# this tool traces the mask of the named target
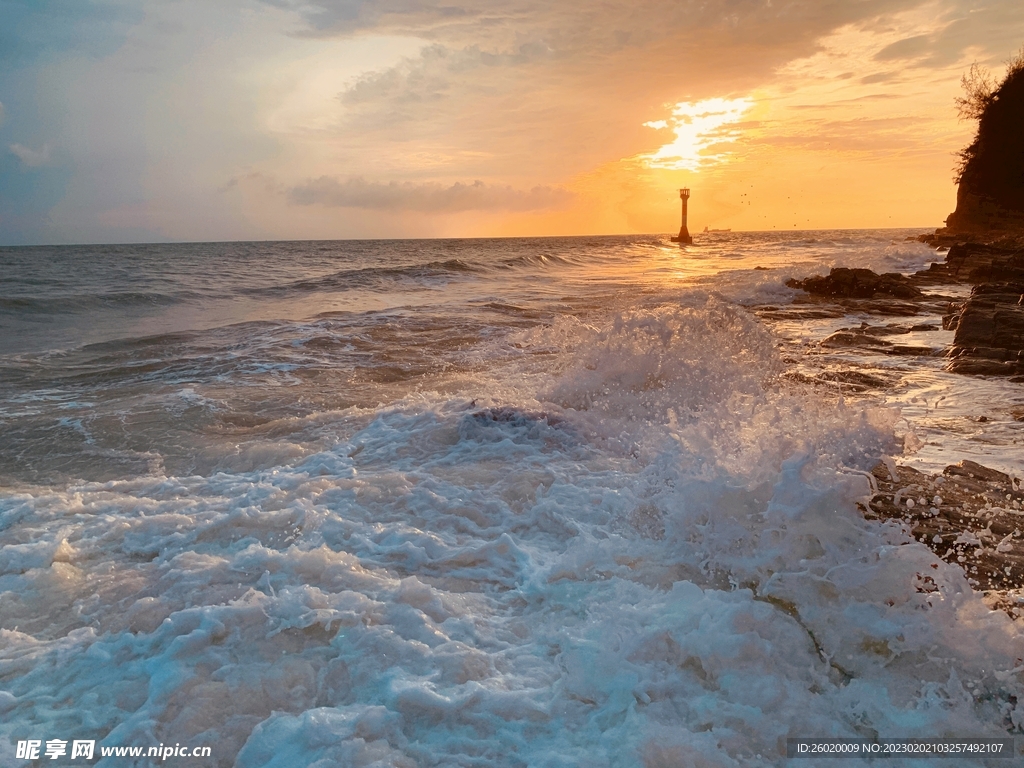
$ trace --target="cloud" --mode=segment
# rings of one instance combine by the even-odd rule
[[[875,60],[882,61],[905,59],[916,59],[931,51],[933,41],[930,35],[916,35],[895,42],[885,47],[874,56]]]
[[[880,72],[865,76],[859,79],[859,82],[864,85],[869,85],[877,83],[886,83],[896,81],[899,79],[899,73],[893,72]]]
[[[880,49],[872,58],[879,62],[900,61],[907,67],[939,68],[956,65],[969,50],[976,57],[979,53],[984,57],[1002,59],[1019,47],[1021,40],[1021,26],[1024,21],[1024,5],[1010,2],[994,2],[980,6],[955,0],[948,0],[934,5],[932,11],[934,16],[928,32],[911,35],[895,41]]]
[[[526,191],[507,186],[490,185],[478,180],[470,184],[458,183],[447,186],[435,183],[392,182],[385,184],[354,177],[343,182],[335,178],[322,176],[291,188],[285,193],[292,204],[394,211],[410,211],[428,213],[454,213],[477,210],[530,211],[560,207],[568,203],[573,195],[566,190],[554,187],[538,186]]]
[[[506,52],[489,52],[474,44],[457,50],[437,43],[424,47],[416,58],[405,58],[398,65],[382,71],[369,72],[354,81],[339,96],[345,104],[354,105],[385,99],[400,103],[432,102],[445,97],[455,80],[463,80],[480,70],[517,67],[544,60],[552,52],[542,41],[520,44],[516,49]]]
[[[671,0],[636,0],[629,2],[581,5],[574,0],[551,0],[545,4],[530,0],[263,0],[273,6],[293,10],[306,24],[302,34],[317,36],[345,36],[367,29],[412,30],[431,39],[450,39],[472,35],[476,40],[542,35],[559,50],[602,50],[649,45],[654,40],[674,37],[701,45],[697,32],[715,27],[726,28],[765,45],[785,44],[785,40],[773,32],[782,26],[798,37],[814,36],[846,24],[922,4],[905,0],[821,0],[811,4],[796,0],[710,0],[700,3]]]
[[[9,145],[9,149],[25,166],[34,168],[49,165],[51,158],[49,145],[45,144],[37,151],[18,143],[13,143]]]
[[[157,235],[183,239],[376,235],[378,219],[407,233],[458,234],[486,219],[545,230],[578,209],[577,229],[625,227],[619,211],[680,171],[621,161],[651,154],[686,128],[698,134],[675,159],[700,158],[703,184],[797,159],[809,147],[861,157],[875,141],[880,152],[933,153],[945,172],[948,156],[967,140],[951,106],[961,73],[973,57],[992,68],[1021,45],[1024,5],[1017,0],[620,0],[596,3],[561,0],[235,0],[212,4],[198,0],[25,0],[0,2],[0,93],[8,114],[0,149],[0,194],[14,201],[30,200],[60,239],[121,239],[131,217]],[[672,113],[675,104],[751,97],[760,128],[732,122],[706,131]],[[803,118],[842,120],[882,114],[918,118],[905,126],[809,124]],[[507,211],[509,216],[424,216],[428,212]],[[730,163],[707,163],[708,152],[731,151]],[[566,187],[577,193],[576,206],[544,214],[570,197]],[[239,180],[230,195],[219,191],[232,176]],[[103,211],[124,211],[115,228]],[[621,177],[601,169],[626,167]]]
[[[736,99],[765,86],[787,62],[814,54],[823,37],[843,27],[875,24],[899,11],[925,4],[925,0],[826,0],[812,4],[790,0],[710,0],[700,3],[659,0],[589,4],[557,0],[542,4],[529,0],[273,0],[275,6],[290,8],[305,25],[304,35],[345,38],[371,30],[376,34],[411,35],[426,42],[418,55],[339,84],[337,121],[325,132],[347,174],[407,178],[437,171],[447,178],[530,178],[530,183],[558,184],[607,163],[657,149],[642,123],[666,117],[656,107],[717,98]],[[873,73],[860,70],[849,79]],[[944,6],[960,0],[941,0]]]
[[[487,3],[465,3],[461,6],[452,3],[417,0],[311,0],[265,0],[267,4],[297,12],[306,24],[306,29],[301,33],[310,36],[331,36],[379,26],[420,26],[450,23],[454,21],[467,22],[486,22]]]
[[[705,164],[724,161],[729,155],[721,146],[733,142],[739,137],[739,122],[745,113],[753,107],[753,101],[749,99],[728,99],[716,98],[693,103],[679,103],[673,108],[671,122],[661,120],[645,122],[645,126],[661,130],[671,126],[676,138],[653,153],[640,155],[640,159],[649,167],[696,170]]]

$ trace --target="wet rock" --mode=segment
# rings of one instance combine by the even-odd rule
[[[848,369],[846,370],[833,370],[823,372],[813,379],[818,382],[842,385],[844,390],[858,392],[869,391],[880,391],[890,388],[899,378],[871,373],[859,370]]]
[[[859,393],[867,391],[881,391],[891,388],[899,381],[899,377],[890,375],[880,372],[869,373],[862,370],[850,369],[831,369],[812,376],[796,371],[791,371],[783,375],[789,380],[812,385],[827,386],[834,389],[838,386],[843,393]]]
[[[966,280],[974,284],[1005,281],[1009,282],[1018,281],[1024,282],[1024,251],[1018,248],[1014,250],[968,243],[951,247],[946,260],[958,276],[966,273]]]
[[[825,371],[816,378],[824,382],[842,383],[862,390],[881,390],[889,388],[898,380],[896,377],[879,375],[851,369],[852,370]]]
[[[967,460],[947,467],[941,475],[929,475],[888,461],[877,465],[872,472],[878,488],[864,509],[866,518],[899,520],[914,538],[925,544],[944,560],[961,565],[974,589],[992,593],[997,604],[1000,598],[1024,587],[1024,496],[1019,481],[997,470]],[[1007,608],[1009,601],[999,607]]]
[[[936,350],[930,347],[921,345],[894,345],[888,350],[886,354],[904,356],[930,356],[936,354]]]
[[[960,373],[987,375],[1024,375],[1024,281],[1017,283],[988,283],[976,286],[967,300],[954,308],[943,320],[944,327],[955,332],[953,344],[949,352],[950,362],[947,369]]]
[[[875,336],[887,336],[900,335],[912,332],[927,331],[937,330],[937,326],[930,324],[921,324],[910,326],[904,324],[892,323],[882,326],[872,326],[866,323],[862,323],[858,331]],[[850,330],[848,329],[839,329],[842,330]]]
[[[1008,474],[982,465],[970,460],[963,460],[956,465],[951,465],[946,467],[943,474],[947,476],[977,480],[983,483],[995,483],[1005,487],[1011,484],[1011,479]]]
[[[797,301],[792,305],[784,307],[767,307],[758,309],[758,314],[766,319],[776,321],[793,321],[802,322],[811,320],[843,317],[848,312],[842,307],[831,305],[811,305]]]
[[[916,299],[922,297],[922,292],[906,277],[898,273],[889,273],[879,274],[869,269],[837,267],[830,270],[829,276],[815,276],[800,280],[791,279],[786,281],[787,286],[803,290],[811,294],[836,298],[870,299],[879,296],[884,296],[902,299]]]
[[[896,324],[891,324],[884,326],[872,326],[864,323],[858,328],[844,328],[836,331],[821,341],[821,346],[829,348],[860,348],[892,355],[920,356],[934,354],[934,350],[929,346],[896,344],[879,337],[900,335],[919,330],[934,330],[935,326],[927,324],[911,326]]]
[[[889,342],[878,338],[871,334],[856,330],[847,330],[843,329],[835,332],[822,340],[821,345],[825,347],[861,347],[888,348],[893,345]]]
[[[891,298],[877,298],[869,300],[843,300],[844,306],[851,311],[882,316],[907,317],[919,314],[928,314],[934,312],[933,308],[919,301],[908,301]]]
[[[1014,281],[1024,281],[1024,248],[1012,243],[998,244],[967,242],[958,242],[951,245],[943,262],[931,264],[928,270],[919,271],[910,279],[916,284],[957,283],[966,282],[976,284],[987,282]]]
[[[802,304],[813,308],[799,313],[805,319],[813,319],[817,317],[841,317],[851,313],[864,314],[886,317],[910,317],[921,314],[940,314],[948,308],[950,299],[929,297],[925,300],[912,301],[880,296],[870,299],[860,299],[804,294],[795,298],[789,313],[795,320]]]

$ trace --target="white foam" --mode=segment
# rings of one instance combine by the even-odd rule
[[[2,738],[104,738],[104,744],[210,744],[219,764],[240,766],[413,765],[777,765],[787,736],[1001,736],[1024,725],[1018,661],[1021,634],[1006,614],[989,612],[956,567],[943,563],[896,525],[865,521],[854,506],[871,490],[863,471],[878,454],[895,451],[896,411],[838,404],[778,383],[774,339],[752,317],[714,297],[697,297],[689,305],[625,311],[605,325],[566,320],[501,341],[505,361],[454,395],[420,393],[372,411],[336,413],[334,428],[342,438],[328,450],[280,455],[204,477],[150,477],[27,491],[0,501],[4,531],[0,607],[20,628],[0,632]]]

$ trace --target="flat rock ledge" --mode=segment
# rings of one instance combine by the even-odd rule
[[[878,488],[864,509],[865,518],[900,521],[913,537],[925,544],[944,561],[961,565],[972,588],[985,593],[989,606],[1006,611],[1013,619],[1024,617],[1024,497],[1019,480],[999,471],[968,460],[949,466],[939,475],[930,475],[886,460],[872,470]],[[926,577],[918,589],[928,591]]]

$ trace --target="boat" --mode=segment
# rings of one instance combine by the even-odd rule
[[[731,228],[721,229],[709,229],[706,225],[702,233],[718,233],[731,232]]]

